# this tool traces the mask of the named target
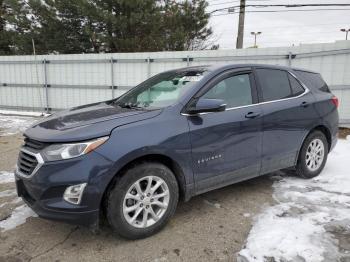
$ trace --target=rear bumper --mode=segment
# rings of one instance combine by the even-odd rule
[[[332,139],[331,143],[331,147],[329,151],[330,152],[333,150],[336,145],[338,141],[338,137],[337,136],[333,136]]]

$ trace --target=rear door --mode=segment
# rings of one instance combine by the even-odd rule
[[[262,159],[261,173],[263,174],[292,166],[296,163],[297,155],[308,128],[317,117],[317,115],[313,107],[314,97],[308,89],[299,82],[291,72],[284,70],[265,68],[255,68],[255,72],[258,86],[259,99],[263,113],[263,121],[262,126],[263,136]]]
[[[238,71],[226,72],[215,79],[196,96],[200,97],[224,100],[227,105],[226,110],[222,112],[208,113],[187,116],[190,129],[190,134],[192,146],[192,155],[193,167],[195,178],[195,184],[197,193],[206,191],[259,175],[260,164],[261,142],[261,110],[259,105],[257,105],[257,93],[253,74],[251,69]]]

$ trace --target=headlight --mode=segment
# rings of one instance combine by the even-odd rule
[[[92,140],[78,143],[56,144],[51,145],[46,148],[42,151],[42,154],[46,161],[53,161],[73,158],[76,157],[86,154],[92,151],[104,143],[109,137],[104,137]]]

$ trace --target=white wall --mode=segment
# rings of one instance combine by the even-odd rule
[[[232,50],[224,50],[169,52],[141,53],[89,54],[63,55],[31,56],[0,56],[0,107],[35,110],[46,107],[46,94],[43,86],[45,82],[45,65],[41,62],[45,59],[50,62],[46,64],[46,83],[50,85],[47,98],[49,107],[55,109],[65,108],[88,103],[112,98],[112,79],[117,88],[114,92],[115,97],[120,95],[132,86],[136,85],[150,76],[166,70],[193,65],[236,63],[262,63],[267,64],[290,65],[287,57],[289,53],[297,56],[291,60],[291,66],[309,69],[320,72],[333,91],[340,98],[340,113],[342,120],[350,121],[350,41],[339,41],[335,43],[302,45],[293,47],[267,48]],[[113,65],[113,77],[110,58],[117,60]],[[146,59],[150,59],[153,61],[148,63]],[[188,57],[194,60],[188,62]],[[39,63],[34,63],[35,59]]]

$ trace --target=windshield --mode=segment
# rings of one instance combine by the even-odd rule
[[[205,73],[207,69],[199,68],[194,69],[166,72],[155,76],[147,80],[114,101],[115,104],[122,107],[131,108],[161,108],[169,106],[175,103],[181,95],[183,95],[193,84],[201,79]]]

